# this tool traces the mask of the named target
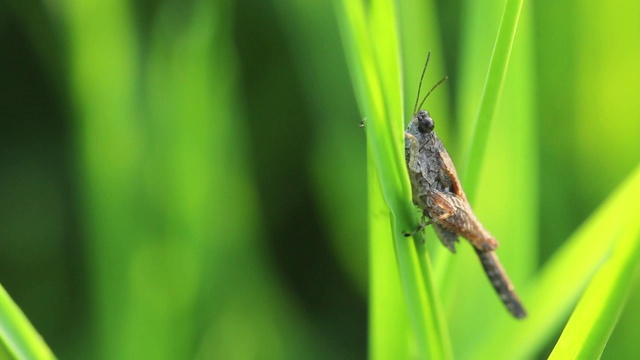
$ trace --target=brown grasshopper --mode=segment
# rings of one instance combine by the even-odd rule
[[[422,82],[430,57],[430,51],[422,73],[414,110],[414,114],[405,132],[405,155],[412,188],[412,202],[423,211],[423,220],[413,232],[403,234],[407,236],[411,236],[429,225],[433,225],[434,231],[444,246],[454,253],[456,251],[454,246],[460,236],[470,241],[474,248],[492,285],[511,314],[517,318],[525,318],[526,312],[495,252],[498,242],[482,225],[474,214],[463,190],[454,165],[446,149],[434,131],[434,121],[426,110],[418,110],[432,91],[447,79],[447,76],[437,83],[427,94],[418,107]]]

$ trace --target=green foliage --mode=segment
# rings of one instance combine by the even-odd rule
[[[70,41],[75,66],[72,70],[79,117],[81,163],[87,186],[85,194],[90,212],[87,217],[96,285],[101,352],[108,358],[187,358],[194,355],[203,358],[244,358],[263,351],[275,357],[287,357],[297,353],[296,347],[281,348],[277,345],[281,336],[304,344],[304,332],[298,331],[291,313],[285,310],[287,303],[261,258],[258,234],[260,227],[256,214],[256,196],[251,173],[248,167],[246,138],[237,135],[246,133],[237,104],[237,79],[228,22],[223,21],[230,8],[225,2],[197,1],[185,8],[178,4],[166,3],[159,7],[153,22],[147,52],[137,46],[126,4],[105,3],[103,11],[89,11],[86,4],[69,4],[67,20],[75,36]],[[95,38],[104,32],[112,33],[113,45],[127,51],[96,50]],[[228,259],[241,271],[230,273]],[[121,98],[108,112],[105,107],[113,100]],[[253,306],[253,299],[260,299],[261,307]],[[110,13],[112,8],[119,8],[123,13]],[[266,330],[276,323],[279,330]],[[95,71],[105,75],[93,78]]]
[[[500,220],[508,225],[490,227],[498,233],[515,234],[521,232],[520,245],[510,243],[512,254],[533,254],[535,248],[536,208],[537,198],[535,149],[536,133],[531,108],[532,78],[508,79],[507,88],[519,90],[506,95],[508,102],[501,107],[497,106],[508,65],[522,2],[509,0],[505,7],[476,120],[471,126],[468,170],[463,172],[473,200],[478,183],[483,184],[479,196],[479,214],[487,212],[483,200],[490,196],[496,212],[508,207],[513,198],[518,198],[520,210],[504,214]],[[607,250],[618,238],[614,236],[602,237],[619,216],[617,210],[610,210],[606,215],[596,216],[583,225],[589,232],[580,232],[567,245],[570,249],[559,253],[558,257],[541,269],[540,276],[522,291],[531,302],[529,319],[520,324],[510,319],[491,320],[492,312],[478,312],[465,295],[454,295],[461,288],[469,291],[474,285],[464,286],[467,272],[475,271],[468,267],[452,268],[441,254],[437,256],[442,296],[447,304],[453,304],[449,319],[455,352],[464,358],[481,354],[485,357],[518,358],[534,356],[553,333],[602,262]],[[382,31],[376,21],[376,2],[372,3],[368,20],[359,2],[343,2],[345,8],[342,23],[347,58],[350,62],[357,95],[364,113],[371,114],[367,133],[376,173],[371,172],[370,182],[380,182],[383,195],[387,188],[398,193],[402,192],[386,173],[390,169],[397,171],[397,164],[389,157],[379,160],[378,148],[380,141],[380,117],[395,124],[400,122],[379,107],[393,102],[395,98],[392,90],[383,91],[385,82],[377,79],[396,71],[398,67],[384,66],[385,60],[380,58],[378,64],[367,66],[360,63],[375,62],[378,54],[394,54],[400,52],[394,40],[382,40],[373,34],[395,35],[392,31]],[[601,351],[610,333],[624,297],[631,283],[629,276],[621,276],[635,258],[626,255],[615,270],[610,270],[608,280],[595,280],[618,286],[612,296],[601,295],[601,311],[586,311],[567,332],[571,333],[591,322],[590,338],[576,346],[587,354]],[[413,340],[418,344],[420,357],[440,358],[446,356],[439,350],[450,341],[442,323],[430,323],[428,318],[424,324],[432,337],[425,336],[414,324]],[[384,312],[375,308],[386,305],[375,296],[385,297],[384,293],[378,290],[371,293],[372,315],[372,349],[392,349],[379,344],[405,332],[393,327],[403,325],[378,322],[374,315]],[[380,236],[397,233],[397,224],[392,221],[389,230],[382,231],[384,218],[372,216],[371,222],[383,221],[378,225],[371,225],[372,251],[388,252],[389,248],[380,247]],[[409,308],[409,316],[417,312],[411,308],[416,288],[406,288],[407,274],[403,273],[406,260],[401,249],[396,248],[397,261]],[[517,74],[525,74],[533,64],[526,57],[532,44],[526,40],[514,58]],[[425,281],[427,294],[434,308],[423,312],[436,314],[434,318],[439,319],[438,291],[428,270]],[[533,262],[529,260],[522,263],[515,273],[516,280],[533,271]],[[471,21],[468,44],[476,44],[482,40]],[[640,185],[632,181],[633,185],[619,191],[627,199],[638,199],[632,192]],[[394,199],[384,196],[392,214],[398,212]],[[477,329],[490,322],[492,331],[477,335]],[[632,245],[637,241],[636,233],[632,232],[624,238]],[[382,273],[373,260],[371,276]],[[385,131],[395,137],[396,127],[386,125]],[[593,243],[596,233],[602,241],[599,247],[587,245]],[[608,209],[629,209],[630,204],[619,204]],[[595,323],[601,313],[611,321]],[[379,261],[387,272],[393,271],[387,262]],[[379,280],[372,278],[374,289],[382,287]],[[527,35],[529,22],[525,20],[522,31]],[[508,224],[517,224],[520,229],[504,230],[509,228]],[[355,9],[358,16],[349,16],[349,9]],[[496,196],[498,189],[511,196]],[[491,122],[497,112],[498,118],[494,128]],[[371,357],[386,357],[373,351]],[[484,151],[489,139],[493,146]],[[559,277],[557,273],[568,273],[572,275]],[[400,24],[409,21],[398,17]],[[377,195],[375,187],[369,196]],[[376,208],[375,214],[382,214],[382,210]],[[504,344],[505,338],[510,338],[509,344]],[[433,342],[433,336],[442,340]],[[379,255],[371,254],[374,261]],[[468,87],[478,87],[467,82]],[[370,198],[370,203],[380,203]]]
[[[0,216],[8,221],[0,227],[2,284],[12,296],[0,295],[0,358],[40,359],[59,358],[239,359],[362,358],[449,358],[523,358],[550,357],[640,358],[636,332],[640,319],[637,265],[640,259],[640,141],[640,101],[638,1],[584,3],[503,1],[337,0],[331,2],[296,0],[97,2],[71,0],[59,2],[10,2],[0,6],[0,46],[3,68],[1,107],[11,126],[1,133]],[[498,253],[530,316],[521,322],[511,318],[495,295],[469,245],[462,240],[455,256],[445,250],[429,229],[413,241],[400,234],[416,226],[419,214],[411,203],[403,151],[403,129],[410,115],[427,51],[433,52],[424,83],[426,89],[447,74],[450,78],[424,104],[434,118],[437,131],[452,156],[478,217],[500,242]],[[356,126],[366,116],[364,131]],[[368,321],[363,317],[368,297]]]

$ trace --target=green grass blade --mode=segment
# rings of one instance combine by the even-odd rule
[[[371,215],[369,220],[370,266],[370,276],[375,278],[370,280],[369,307],[370,321],[369,330],[369,356],[373,359],[383,359],[394,355],[404,358],[408,352],[406,342],[407,328],[398,328],[405,325],[406,321],[399,320],[406,311],[398,310],[398,317],[389,316],[389,305],[404,305],[401,299],[388,295],[401,289],[397,275],[398,268],[388,236],[392,234],[389,226],[391,219],[388,208],[379,185],[374,156],[368,149],[369,177],[369,211]],[[360,1],[336,1],[336,10],[352,79],[360,107],[367,117],[366,131],[370,132],[375,120],[383,119],[382,95],[372,62],[372,50],[367,38],[367,26],[364,7]],[[379,207],[382,214],[376,214]],[[396,273],[395,277],[388,276]],[[372,146],[369,141],[367,147]]]
[[[0,339],[7,350],[15,359],[55,359],[54,355],[26,317],[2,286],[0,286]]]
[[[586,358],[593,358],[600,357],[617,322],[640,266],[640,221],[638,221],[638,212],[634,212],[632,218],[624,224],[625,230],[613,248],[610,257],[591,282],[572,315],[552,353],[549,359]],[[639,190],[636,199],[640,194]]]
[[[369,358],[382,360],[391,358],[406,359],[410,357],[407,343],[409,326],[406,308],[399,279],[398,265],[396,259],[390,226],[391,218],[388,207],[383,199],[375,168],[369,151],[368,181],[369,193],[369,267]]]
[[[410,293],[408,300],[414,307],[421,306],[424,313],[423,324],[419,317],[410,317],[414,329],[422,330],[422,326],[426,325],[426,338],[418,333],[416,339],[418,346],[427,345],[431,358],[450,358],[452,353],[448,335],[432,274],[430,260],[425,246],[417,245],[418,256],[417,263],[419,272],[417,274],[414,251],[409,240],[399,234],[400,230],[415,227],[415,212],[411,203],[400,198],[400,202],[393,214],[407,214],[405,218],[412,222],[398,229],[397,223],[393,224],[396,248],[401,275],[405,288],[405,293]],[[404,162],[404,150],[402,140],[399,145],[396,139],[403,139],[404,123],[400,58],[400,45],[398,41],[395,2],[383,0],[371,3],[371,37],[376,40],[373,46],[385,95],[387,114],[387,137],[392,136],[389,140],[396,159],[400,157],[393,175],[406,175],[406,166]],[[407,198],[410,192],[406,177],[399,179],[403,185],[403,198]],[[420,235],[418,242],[424,241]]]
[[[497,36],[477,116],[472,128],[472,136],[461,174],[461,178],[465,185],[465,189],[468,199],[473,202],[475,195],[488,137],[491,123],[495,113],[503,85],[520,16],[523,0],[507,0]]]
[[[640,196],[640,165],[628,178],[567,241],[563,247],[547,262],[537,277],[523,292],[523,297],[529,305],[529,316],[524,322],[509,321],[498,319],[492,337],[476,355],[480,358],[529,358],[535,356],[539,350],[554,334],[564,321],[587,284],[595,273],[609,256],[616,237],[615,230],[623,226],[626,219],[620,217],[620,213],[633,214],[640,214],[640,204],[637,200]]]
[[[336,7],[344,43],[358,101],[368,120],[366,129],[369,151],[377,172],[377,178],[369,181],[380,181],[383,199],[391,211],[391,231],[393,235],[398,265],[414,339],[419,358],[449,358],[451,354],[449,342],[436,299],[435,288],[431,279],[428,257],[419,256],[409,240],[400,235],[402,230],[413,228],[417,222],[416,215],[410,201],[410,190],[405,167],[402,146],[402,128],[403,120],[398,41],[395,9],[393,1],[381,0],[372,3],[369,17],[361,1],[337,1]],[[400,331],[389,327],[374,318],[371,325],[384,327],[389,331]],[[371,341],[385,341],[383,335]],[[372,298],[371,304],[381,303]],[[381,334],[374,329],[371,334]],[[373,356],[383,358],[383,354]],[[378,266],[372,262],[371,267]]]

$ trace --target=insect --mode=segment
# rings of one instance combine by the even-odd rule
[[[469,240],[478,256],[491,283],[502,301],[512,315],[517,318],[525,318],[526,312],[495,252],[498,242],[482,225],[474,214],[463,190],[454,165],[450,156],[434,130],[434,121],[426,110],[420,109],[433,90],[445,81],[447,76],[433,86],[418,106],[420,91],[430,56],[429,52],[421,77],[412,118],[405,132],[405,156],[411,184],[413,203],[423,211],[423,220],[413,232],[403,234],[408,237],[430,225],[432,225],[437,236],[445,247],[455,253],[455,244],[462,237]]]

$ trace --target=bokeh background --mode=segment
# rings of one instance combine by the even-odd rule
[[[364,358],[367,353],[367,222],[365,137],[358,124],[365,115],[357,110],[332,1],[275,0],[53,1],[1,0],[0,13],[0,281],[60,359],[301,358]],[[536,117],[539,248],[529,261],[540,266],[639,162],[640,154],[640,4],[636,1],[567,3],[546,0],[526,3],[522,15],[528,30],[518,33],[513,50],[526,41],[532,71],[509,70],[509,76],[531,79],[531,114]],[[461,49],[468,23],[487,21],[487,43],[476,71],[486,71],[499,18],[486,19],[472,1],[428,1],[438,42],[442,52],[431,59],[451,80],[439,90],[453,94],[463,77]],[[640,349],[634,340],[640,319],[640,291],[635,290],[603,357],[640,356]],[[452,95],[446,110],[452,129],[474,103]]]

